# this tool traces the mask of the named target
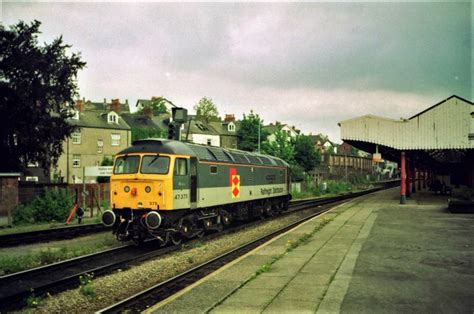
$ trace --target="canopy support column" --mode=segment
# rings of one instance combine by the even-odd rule
[[[401,178],[400,183],[400,204],[405,204],[406,202],[406,165],[405,152],[401,151],[400,173]]]

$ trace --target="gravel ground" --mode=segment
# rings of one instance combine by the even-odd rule
[[[297,220],[307,211],[303,211],[272,221],[264,221],[257,226],[253,226],[234,234],[225,235],[205,243],[198,240],[191,241],[184,246],[182,250],[163,257],[148,261],[142,264],[126,270],[120,270],[112,274],[94,279],[93,284],[94,296],[83,296],[78,289],[71,290],[43,299],[40,307],[33,310],[38,313],[90,313],[117,302],[178,274],[197,265],[213,258],[238,246],[269,233]]]

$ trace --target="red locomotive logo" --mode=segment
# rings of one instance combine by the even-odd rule
[[[230,184],[231,188],[232,198],[239,198],[240,194],[240,175],[237,175],[237,173],[236,168],[230,168]]]

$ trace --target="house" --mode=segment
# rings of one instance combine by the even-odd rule
[[[240,126],[240,122],[235,120],[235,116],[232,114],[226,114],[224,120],[225,121],[221,121],[209,122],[209,125],[219,134],[220,138],[220,146],[226,148],[236,149],[239,141],[239,137],[237,133]]]
[[[183,124],[181,130],[181,140],[199,144],[214,146],[221,146],[220,135],[210,124],[198,120],[193,116],[188,115],[188,122]]]
[[[329,140],[328,136],[323,134],[313,135],[310,133],[309,137],[311,138],[313,144],[316,151],[318,151],[322,155],[327,152],[332,147],[334,151],[332,152],[336,154],[338,153],[338,147],[336,144]]]
[[[291,126],[287,124],[282,124],[278,121],[276,121],[275,124],[271,123],[267,126],[263,126],[263,129],[266,130],[269,134],[267,138],[268,143],[269,142],[273,142],[277,139],[275,133],[279,131],[284,132],[287,136],[287,140],[289,141],[296,138],[300,132],[301,131],[297,130],[294,126]]]
[[[151,107],[153,99],[161,98],[163,97],[156,97],[154,96],[150,99],[138,99],[136,103],[136,111],[140,111],[147,107]],[[176,106],[172,104],[172,103],[167,100],[163,102],[168,112],[171,112],[172,108]]]
[[[160,117],[154,117],[152,108],[147,106],[143,110],[143,114],[131,113],[126,113],[122,114],[122,117],[131,129],[132,142],[136,140],[150,137],[163,138],[167,137],[167,126],[163,122],[164,118],[169,118],[169,114],[160,115]]]
[[[70,138],[66,139],[63,145],[63,153],[59,158],[57,166],[52,172],[52,178],[58,178],[59,182],[72,183],[82,183],[84,179],[83,176],[83,167],[100,165],[104,158],[112,158],[118,152],[131,145],[131,131],[130,127],[122,117],[122,114],[130,112],[127,101],[124,103],[120,103],[119,99],[112,99],[111,103],[107,103],[106,99],[101,103],[85,102],[84,99],[76,101],[76,105],[72,117],[68,122],[78,127],[77,131],[72,133]],[[95,182],[95,178],[85,178],[85,182]]]

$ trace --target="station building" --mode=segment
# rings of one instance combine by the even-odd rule
[[[341,130],[341,139],[357,148],[373,154],[375,159],[383,158],[398,163],[400,167],[401,181],[401,203],[405,203],[405,197],[418,189],[428,181],[441,180],[444,185],[455,187],[462,185],[474,188],[474,106],[472,102],[455,95],[446,99],[407,119],[396,120],[372,115],[366,115],[343,121],[339,123]]]

